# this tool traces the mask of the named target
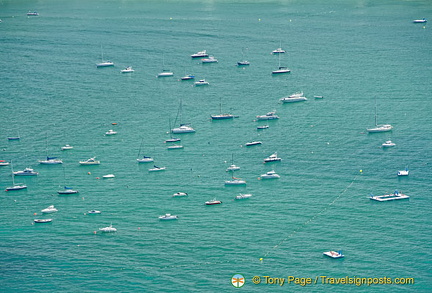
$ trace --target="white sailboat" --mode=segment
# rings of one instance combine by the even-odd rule
[[[278,69],[277,69],[273,71],[272,72],[273,75],[278,74],[289,73],[290,71],[291,70],[284,66],[281,66],[280,58],[281,54],[278,54]]]
[[[63,168],[64,178],[64,188],[56,192],[60,195],[65,195],[76,194],[80,192],[78,191],[73,189],[72,187],[66,186],[66,175],[65,168]]]
[[[222,106],[221,108],[222,103],[220,101],[220,113],[216,115],[211,115],[212,120],[222,120],[233,119],[234,117],[234,115],[226,113],[222,113]]]
[[[163,56],[163,68],[162,72],[157,75],[157,77],[169,77],[174,75],[174,73],[167,69],[165,69],[164,58]]]
[[[114,63],[110,61],[104,60],[104,53],[101,45],[101,62],[96,64],[97,68],[106,67],[114,66]]]
[[[137,162],[140,163],[147,163],[152,162],[155,160],[151,157],[147,156],[144,155],[142,158],[140,157],[142,146],[144,139],[144,137],[141,142],[141,143],[138,155]]]
[[[10,163],[11,166],[12,178],[13,185],[10,187],[8,187],[4,190],[6,191],[10,191],[26,189],[28,187],[25,184],[21,183],[15,183],[15,179],[14,181],[15,176],[14,175],[12,161]]]
[[[393,126],[389,124],[384,124],[378,125],[377,118],[377,102],[375,98],[375,127],[369,128],[367,130],[368,133],[387,132],[390,131],[393,129]]]
[[[233,159],[233,153],[232,156],[231,164],[226,170],[227,172],[231,172],[235,171],[240,170],[240,167],[235,165]]]
[[[180,99],[180,104],[176,119],[176,121],[178,116],[180,121],[180,126],[176,128],[171,129],[171,132],[174,134],[191,133],[195,133],[195,129],[190,126],[189,124],[183,124],[182,121],[182,102]]]
[[[48,136],[47,134],[46,141],[46,160],[41,160],[37,161],[41,164],[50,165],[58,164],[62,164],[63,162],[62,160],[57,158],[58,157],[49,157],[48,154]]]
[[[242,51],[242,60],[237,62],[237,66],[241,67],[242,66],[246,66],[250,65],[250,62],[246,60],[244,56],[245,56],[244,51],[243,49]],[[246,49],[247,51],[247,48]]]

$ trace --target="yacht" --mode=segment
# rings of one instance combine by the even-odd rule
[[[170,131],[175,134],[186,133],[193,133],[196,131],[191,126],[186,124],[183,124],[178,127],[179,128],[174,128]]]
[[[206,200],[205,205],[214,205],[221,204],[222,202],[218,200],[214,199],[212,200],[207,201]]]
[[[281,157],[280,159],[277,155],[277,152],[275,152],[275,153],[264,159],[264,163],[273,162],[277,162],[281,161]]]
[[[39,160],[38,162],[41,164],[51,165],[54,164],[61,164],[63,163],[61,159],[57,159],[56,157],[47,157],[46,160]]]
[[[104,134],[106,135],[113,135],[117,134],[117,132],[111,129]]]
[[[205,51],[207,50],[203,50],[191,55],[191,58],[198,58],[207,57],[210,55]]]
[[[328,252],[323,252],[323,255],[333,258],[343,258],[344,256],[341,251],[335,252],[337,251],[326,251]]]
[[[273,112],[268,112],[268,113],[264,115],[260,115],[256,116],[256,119],[259,120],[272,120],[279,119],[279,116],[276,115],[276,111],[271,111]]]
[[[142,157],[144,158],[138,158],[137,161],[139,163],[145,163],[154,162],[154,159],[152,157],[144,156]]]
[[[52,219],[34,219],[34,223],[48,223],[52,222]]]
[[[73,149],[73,146],[71,146],[68,144],[64,145],[66,146],[61,147],[61,150],[68,150]]]
[[[399,170],[397,174],[399,176],[407,176],[409,175],[409,171],[407,167],[405,170]]]
[[[400,193],[396,190],[394,193],[385,195],[375,196],[371,195],[370,198],[372,200],[383,202],[384,201],[389,201],[405,199],[409,199],[409,196],[404,194]]]
[[[382,144],[382,147],[392,147],[396,145],[395,143],[390,140],[386,141],[386,142]]]
[[[249,146],[260,145],[263,143],[260,141],[254,141],[252,142],[248,142],[244,145]]]
[[[303,94],[303,92],[298,92],[300,93],[295,93],[287,97],[284,97],[279,100],[284,103],[298,102],[302,101],[306,101],[307,99]]]
[[[162,171],[166,170],[166,167],[162,167],[154,166],[154,168],[148,169],[149,172],[153,172]]]
[[[246,181],[239,178],[232,177],[232,180],[227,180],[225,181],[225,185],[246,185]]]
[[[59,211],[53,206],[55,205],[51,205],[46,208],[42,210],[41,211],[41,212],[46,214],[49,213],[53,213]]]
[[[20,171],[13,172],[13,175],[18,176],[35,176],[39,174],[39,173],[34,171],[33,169],[29,168],[25,168],[24,170]]]
[[[182,192],[179,192],[175,193],[171,196],[176,197],[181,197],[188,196],[188,193]]]
[[[423,19],[419,19],[413,20],[413,23],[427,23],[427,21],[424,17]]]
[[[96,160],[96,158],[94,157],[92,158],[91,158],[87,160],[83,161],[79,161],[79,164],[84,165],[99,165],[100,163],[100,161]]]
[[[270,171],[266,173],[261,175],[260,178],[261,179],[279,179],[280,177],[280,175],[276,174],[277,173],[273,170],[271,171]]]
[[[159,216],[159,220],[177,220],[178,218],[178,216],[169,214],[164,214],[166,215]]]
[[[86,213],[88,214],[101,214],[101,211],[95,210],[91,210]]]
[[[207,58],[201,59],[201,62],[204,63],[217,63],[218,61],[214,56],[210,56]]]
[[[247,199],[253,196],[251,195],[253,194],[242,194],[240,193],[239,195],[234,198],[237,200],[243,199]]]
[[[198,86],[209,85],[209,81],[208,83],[205,79],[202,79],[194,83],[195,86]]]
[[[76,194],[80,192],[76,190],[75,190],[70,187],[64,186],[64,189],[62,190],[57,191],[58,194],[63,195]]]
[[[110,224],[110,226],[102,228],[99,228],[99,231],[107,233],[116,232],[117,230],[116,228],[112,227],[112,224]]]
[[[134,71],[131,66],[127,67],[125,69],[121,70],[121,73],[133,73]]]

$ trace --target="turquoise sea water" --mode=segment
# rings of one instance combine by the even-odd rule
[[[0,159],[12,161],[15,171],[30,167],[41,173],[35,178],[16,178],[28,185],[28,190],[0,194],[0,286],[3,292],[212,292],[237,290],[247,292],[431,292],[431,146],[432,38],[429,25],[413,24],[412,20],[432,16],[431,1],[286,1],[41,1],[0,1],[0,123]],[[369,286],[314,284],[308,286],[252,284],[252,276],[286,277],[368,277],[415,278],[415,285],[375,285]],[[182,100],[182,122],[191,122],[197,133],[181,135],[184,150],[167,150],[164,141]],[[408,201],[378,203],[368,200],[369,194],[384,194],[397,189],[411,196]],[[246,187],[225,187],[223,182],[231,177],[225,171],[232,159],[242,169],[234,174],[248,181]],[[31,224],[41,209],[53,204],[58,208],[51,224]],[[373,125],[376,100],[379,122],[394,125],[392,133],[367,134],[365,130]],[[280,61],[291,69],[290,75],[271,76],[279,61],[271,52],[281,45],[287,52]],[[166,166],[166,172],[148,173],[151,164],[136,164],[138,152],[154,157],[156,166]],[[309,101],[296,104],[279,104],[279,98],[303,90]],[[220,62],[204,65],[189,55],[205,49]],[[191,82],[177,80],[188,72],[210,82],[209,87],[193,87]],[[221,101],[223,110],[240,116],[232,121],[210,121],[210,114],[218,114]],[[0,188],[12,185],[10,167],[0,167]],[[36,163],[47,155],[61,157],[64,165],[47,166]],[[254,117],[276,109],[279,121],[256,122]],[[321,252],[342,249],[346,257],[342,261],[325,258]],[[59,196],[55,192],[65,184],[80,190],[79,195]],[[276,181],[257,181],[258,176],[273,169],[282,177]],[[247,283],[238,290],[231,285],[231,276],[242,273]],[[77,162],[95,156],[102,162],[101,166],[80,166]],[[102,52],[116,67],[96,69]],[[158,216],[168,212],[180,216],[177,222],[159,222]],[[283,160],[279,163],[263,164],[263,159],[276,151]],[[93,232],[112,223],[119,231],[110,235]],[[174,78],[155,78],[164,67],[174,72]],[[239,69],[235,63],[241,60],[243,51],[252,65]],[[396,173],[408,166],[411,172],[408,178],[397,178]],[[233,201],[240,192],[254,194],[249,200]],[[224,202],[218,206],[204,206],[205,201],[216,198]],[[381,144],[391,138],[397,146],[382,150]],[[246,141],[261,140],[263,145],[245,148]],[[125,66],[134,66],[134,74],[120,74]],[[170,197],[177,191],[189,192],[187,198]],[[91,208],[103,211],[101,215],[85,215]],[[96,179],[112,172],[117,177],[109,180]],[[28,10],[40,12],[39,17],[26,17]],[[256,126],[269,123],[269,129],[258,132]],[[74,150],[59,151],[64,144],[74,145]],[[119,132],[114,136],[103,136],[110,128]],[[8,141],[6,137],[20,135],[20,141]]]

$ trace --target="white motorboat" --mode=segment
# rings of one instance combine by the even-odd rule
[[[369,198],[372,200],[383,202],[384,201],[389,201],[405,199],[409,199],[409,196],[404,194],[400,193],[396,190],[394,193],[385,195],[375,196],[371,195]]]
[[[51,205],[46,208],[41,210],[41,212],[46,214],[49,213],[53,213],[59,211],[53,206],[55,205]]]
[[[27,16],[39,16],[39,13],[35,11],[34,12],[30,11],[28,13],[27,11]]]
[[[280,174],[279,176],[273,169],[272,171],[268,171],[267,173],[261,175],[260,178],[261,179],[278,179],[280,178]]]
[[[18,176],[35,176],[39,174],[39,173],[30,168],[25,168],[24,170],[20,171],[13,172],[13,175]]]
[[[10,136],[12,137],[7,137],[8,140],[20,140],[20,136]]]
[[[210,56],[207,58],[201,59],[201,62],[204,63],[217,63],[218,61],[214,56]]]
[[[247,199],[253,196],[251,195],[253,194],[242,194],[240,193],[239,195],[235,197],[236,200]]]
[[[148,169],[149,172],[153,172],[162,171],[166,170],[166,167],[162,167],[154,166],[154,168]]]
[[[208,83],[205,79],[202,79],[194,83],[195,86],[198,86],[209,85],[209,81]]]
[[[178,149],[182,149],[185,147],[182,145],[171,145],[166,148],[169,150]]]
[[[66,146],[61,147],[61,150],[68,150],[73,149],[73,146],[72,146],[68,144],[64,145]]]
[[[130,66],[128,67],[124,68],[126,69],[121,70],[121,73],[133,73],[134,71],[134,69]]]
[[[423,19],[419,19],[413,20],[413,23],[427,23],[427,21],[424,17]]]
[[[117,134],[117,132],[111,129],[104,134],[106,135],[113,135]]]
[[[231,171],[235,171],[240,170],[240,167],[235,165],[236,164],[233,164],[229,166],[226,170],[227,172]]]
[[[281,161],[281,157],[280,159],[277,155],[277,152],[275,152],[275,153],[264,159],[264,163],[273,162],[277,162]]]
[[[227,185],[246,185],[246,181],[239,178],[232,177],[232,180],[226,180],[224,184]]]
[[[250,65],[250,62],[246,60],[242,60],[244,61],[239,61],[237,62],[237,66],[246,66]]]
[[[249,146],[260,145],[263,143],[260,141],[251,141],[253,142],[248,142],[244,145]]]
[[[159,220],[177,220],[178,218],[178,216],[169,214],[164,214],[166,215],[159,216]]]
[[[70,187],[64,186],[64,189],[62,190],[57,191],[58,194],[62,195],[66,195],[75,194],[79,193],[79,191],[75,190]]]
[[[154,159],[151,157],[147,156],[143,156],[143,158],[138,158],[137,161],[139,163],[147,163],[154,162]]]
[[[276,111],[271,111],[273,112],[269,112],[264,115],[260,115],[256,116],[256,119],[259,120],[272,120],[279,119],[279,116],[276,115]]]
[[[191,58],[198,58],[207,57],[210,55],[205,51],[207,50],[203,50],[191,55]]]
[[[105,179],[115,178],[115,175],[113,174],[109,174],[101,176]]]
[[[188,193],[182,192],[178,192],[176,193],[175,194],[174,192],[173,197],[183,197],[188,196]]]
[[[280,47],[272,51],[272,54],[281,54],[286,53],[286,51]]]
[[[0,166],[8,166],[10,163],[4,160],[0,160]]]
[[[324,97],[320,95],[315,95],[314,98],[317,99],[323,99]]]
[[[102,228],[99,228],[99,231],[106,233],[110,233],[118,231],[117,230],[116,228],[112,227],[112,224],[110,224],[110,226]]]
[[[174,128],[170,131],[174,134],[189,133],[194,133],[195,131],[195,129],[191,127],[192,126],[185,124],[183,124],[176,128]]]
[[[220,204],[223,202],[215,199],[212,200],[207,201],[206,200],[205,205],[215,205]]]
[[[79,161],[79,164],[84,165],[99,165],[100,163],[100,161],[96,160],[96,158],[94,157],[92,158],[91,158],[85,161]]]
[[[409,171],[407,167],[405,170],[399,170],[397,174],[399,176],[407,176],[409,175]]]
[[[48,223],[52,222],[52,219],[34,219],[34,223]]]
[[[382,144],[382,147],[392,147],[396,145],[395,143],[390,140],[386,141],[386,142]]]
[[[57,159],[57,157],[47,157],[46,160],[39,160],[38,162],[41,164],[49,165],[58,164],[62,164],[63,162],[61,159]]]
[[[86,213],[88,214],[101,214],[101,211],[95,210],[91,210]]]
[[[268,129],[269,127],[269,125],[260,125],[262,126],[257,126],[257,130],[259,130]]]
[[[333,258],[343,258],[344,256],[341,251],[335,252],[337,251],[326,251],[328,252],[323,252],[323,255]]]
[[[302,101],[306,101],[308,99],[304,96],[303,92],[298,92],[300,93],[295,93],[287,97],[284,97],[280,99],[281,102],[286,103],[298,102]]]

